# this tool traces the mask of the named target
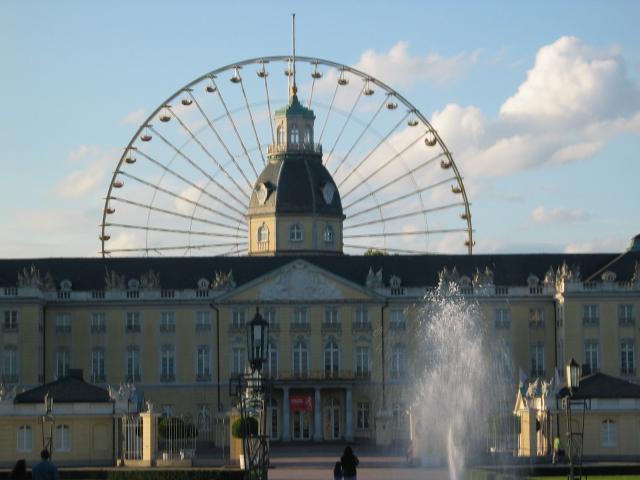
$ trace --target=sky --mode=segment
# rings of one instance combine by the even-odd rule
[[[142,121],[174,91],[207,71],[248,58],[287,54],[290,49],[290,13],[296,12],[298,53],[355,66],[394,87],[429,119],[455,157],[470,197],[476,253],[549,252],[618,252],[627,248],[632,237],[640,232],[640,29],[640,3],[634,1],[488,2],[334,1],[310,2],[26,1],[5,0],[0,7],[0,90],[2,94],[0,130],[2,188],[0,192],[0,258],[97,256],[100,248],[98,237],[104,198],[119,157]]]

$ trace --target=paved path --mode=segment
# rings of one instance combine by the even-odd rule
[[[334,445],[282,446],[271,447],[271,463],[273,467],[269,471],[269,480],[331,480],[334,465],[344,449],[345,444],[332,444]],[[424,479],[433,480],[448,480],[448,472],[441,468],[415,468],[407,467],[404,457],[390,452],[371,447],[362,447],[354,446],[354,452],[359,457],[358,480],[420,480]]]

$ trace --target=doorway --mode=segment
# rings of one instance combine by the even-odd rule
[[[332,398],[327,401],[324,411],[325,420],[324,437],[328,440],[337,440],[342,438],[341,425],[341,408],[339,400]]]
[[[311,440],[311,416],[309,411],[294,411],[293,414],[293,440]]]

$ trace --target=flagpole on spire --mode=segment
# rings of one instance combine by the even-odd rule
[[[292,13],[292,35],[293,67],[293,82],[292,95],[296,95],[297,91],[296,80],[296,60],[295,37],[295,13]]]

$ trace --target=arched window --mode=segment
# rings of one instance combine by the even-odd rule
[[[323,236],[324,242],[328,243],[332,243],[334,240],[335,236],[333,228],[331,225],[326,225]]]
[[[31,452],[33,447],[32,436],[32,430],[31,426],[27,425],[23,425],[18,428],[17,433],[17,452]]]
[[[339,359],[340,355],[339,348],[337,344],[334,340],[330,340],[330,341],[326,343],[324,351],[325,378],[331,378],[339,376]]]
[[[278,408],[278,404],[277,399],[271,398],[268,405],[269,410],[268,425],[267,424],[269,438],[276,441],[279,437],[279,431]]]
[[[309,367],[308,362],[308,351],[306,343],[303,339],[298,339],[294,345],[293,352],[293,373],[295,377],[301,377],[303,378],[307,376]]]
[[[299,242],[303,240],[303,231],[301,225],[297,223],[295,223],[290,226],[289,231],[289,240],[293,242]]]
[[[298,127],[296,126],[292,126],[290,133],[289,143],[292,144],[299,144],[300,140],[300,136]]]
[[[70,440],[70,426],[62,424],[56,427],[55,438],[55,450],[59,452],[69,452],[71,443]]]
[[[284,129],[282,125],[279,125],[277,128],[277,144],[281,145],[285,143],[285,138]]]
[[[405,377],[406,363],[406,351],[405,346],[401,344],[398,344],[393,347],[392,351],[391,362],[391,378],[395,379],[399,379]]]
[[[310,127],[305,127],[304,134],[304,143],[308,145],[312,143],[312,139],[311,137],[312,131]]]
[[[269,343],[267,370],[268,376],[272,378],[278,378],[279,360],[279,354],[277,345],[272,339]]]
[[[356,347],[356,376],[360,378],[369,378],[370,374],[370,351],[369,346],[361,345]]]
[[[602,447],[612,448],[617,446],[617,429],[615,421],[611,419],[607,419],[601,422],[601,439]]]
[[[263,223],[261,227],[258,228],[258,243],[261,244],[268,244],[269,238],[269,230],[266,224]]]

